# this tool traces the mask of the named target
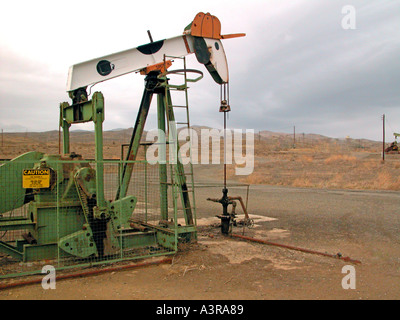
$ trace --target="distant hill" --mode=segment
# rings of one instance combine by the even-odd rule
[[[352,150],[356,151],[361,150],[376,152],[382,151],[382,142],[368,140],[366,139],[334,138],[312,133],[300,133],[296,134],[295,141],[292,133],[286,133],[264,130],[255,133],[256,148],[263,150],[283,151],[295,148],[316,148],[320,150],[335,147],[339,147],[343,150]],[[29,151],[39,151],[54,154],[62,150],[62,137],[57,130],[42,132],[28,132],[8,133],[4,132],[0,141],[0,159],[12,158]],[[118,128],[103,132],[104,147],[104,153],[105,157],[110,158],[119,157],[121,153],[121,145],[129,144],[133,132],[133,128]],[[95,138],[94,131],[86,130],[71,130],[70,134],[71,146],[71,150],[88,157],[94,157],[94,142]],[[201,129],[213,129],[210,127],[197,125],[192,127],[198,136],[200,142]],[[142,142],[146,141],[146,132],[143,133]],[[218,131],[216,138],[221,137]],[[179,127],[178,134],[183,129]],[[185,141],[181,138],[181,142]]]
[[[296,140],[307,139],[305,140],[322,141],[348,141],[369,142],[374,142],[372,143],[379,142],[379,141],[364,139],[354,139],[347,137],[349,138],[338,138],[328,137],[320,134],[310,133],[295,133]],[[264,130],[262,131],[256,132],[255,135],[260,137],[261,139],[278,138],[289,138],[293,139],[294,138],[294,134],[292,133],[273,132],[273,131]]]
[[[50,131],[38,132],[16,132],[14,133],[4,132],[4,138],[9,137],[28,138],[39,142],[44,141],[58,140],[59,131],[55,130]],[[296,133],[296,141],[300,141],[304,140],[311,141],[353,141],[365,143],[378,143],[380,142],[366,139],[338,138],[329,137],[313,133]],[[132,128],[119,128],[108,130],[103,133],[105,140],[114,140],[118,141],[125,140],[129,141],[134,129]],[[277,139],[293,139],[293,133],[288,133],[276,132],[265,130],[255,132],[255,139],[269,140],[270,139],[276,140]],[[90,142],[94,137],[94,130],[70,130],[71,137],[78,138],[83,142]],[[193,125],[191,128],[196,131],[199,136],[202,129],[214,129],[207,126]],[[178,128],[178,133],[184,128]],[[146,136],[146,130],[143,136],[143,140]]]

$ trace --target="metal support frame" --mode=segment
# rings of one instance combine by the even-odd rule
[[[123,260],[122,250],[157,246],[165,248],[164,254],[177,252],[179,240],[197,239],[194,205],[189,197],[189,191],[184,168],[178,157],[179,147],[177,136],[177,130],[170,89],[176,87],[169,84],[166,75],[161,75],[157,72],[151,72],[146,77],[146,83],[134,130],[125,160],[121,160],[122,165],[116,197],[112,202],[105,199],[103,144],[104,98],[100,92],[95,92],[90,101],[84,93],[76,94],[80,99],[74,97],[72,106],[66,102],[60,104],[60,125],[63,131],[63,155],[46,155],[36,152],[24,155],[11,161],[1,168],[1,172],[22,172],[21,168],[36,168],[42,164],[54,170],[54,180],[51,188],[37,190],[32,198],[26,198],[26,190],[19,191],[21,201],[9,208],[4,206],[2,213],[29,202],[28,208],[29,216],[0,217],[0,231],[25,230],[29,239],[15,239],[15,246],[6,241],[0,241],[0,251],[21,261],[28,261],[44,259],[67,259],[73,257],[81,262],[96,257],[91,263],[113,261],[118,258],[115,253],[120,252],[119,258]],[[136,197],[126,195],[131,177],[151,102],[154,94],[157,95],[158,128],[169,133],[169,139],[159,140],[162,160],[159,166],[160,189],[160,225],[149,224],[145,221],[140,221],[139,226],[145,227],[143,231],[129,229],[129,223],[138,223],[130,219],[136,203]],[[93,121],[95,130],[95,169],[90,167],[89,163],[70,151],[70,125]],[[167,144],[171,144],[176,162],[170,163],[166,162]],[[178,197],[180,200],[186,224],[178,224]],[[173,216],[168,216],[169,191],[171,192],[174,211]],[[105,247],[106,239],[121,250],[111,252]],[[21,186],[22,173],[16,176],[12,183]],[[88,250],[81,251],[74,243],[81,243]],[[185,83],[179,90],[187,93],[186,74]],[[89,202],[87,196],[89,190],[93,196]],[[109,236],[110,227],[114,235],[111,241]],[[162,254],[156,251],[150,255]],[[108,256],[107,260],[102,260],[103,256]],[[59,261],[59,269],[64,268]],[[124,224],[124,229],[118,229]]]
[[[188,193],[188,187],[186,182],[184,169],[182,163],[178,160],[179,146],[177,138],[177,131],[170,89],[171,87],[176,88],[174,85],[170,85],[167,78],[156,71],[152,71],[145,77],[145,88],[131,139],[125,161],[134,161],[136,159],[140,144],[140,139],[143,133],[153,95],[157,94],[157,107],[158,129],[165,133],[168,128],[168,142],[164,139],[165,135],[160,137],[159,143],[159,158],[160,200],[161,220],[167,221],[169,219],[168,214],[168,182],[166,152],[166,145],[169,144],[169,149],[172,154],[171,173],[173,193],[173,200],[180,196],[182,204],[186,226],[195,226],[195,221]],[[126,162],[122,170],[121,183],[115,199],[126,196],[133,167],[133,163]],[[181,89],[186,92],[187,88],[185,73],[185,82]],[[177,224],[176,209],[174,220]],[[197,81],[203,76],[194,79]],[[175,210],[177,206],[175,202],[174,206]],[[175,228],[179,228],[176,224]]]

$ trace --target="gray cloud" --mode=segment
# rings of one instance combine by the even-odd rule
[[[59,103],[66,99],[65,94],[65,76],[50,71],[48,66],[26,58],[8,50],[3,47],[0,51],[1,70],[0,75],[0,127],[6,131],[28,131],[33,130],[42,131],[58,129],[58,121]]]
[[[353,1],[357,11],[357,30],[343,30],[340,23],[342,18],[341,9],[344,2],[334,1],[328,4],[314,1],[307,1],[308,5],[299,6],[286,14],[285,19],[277,19],[273,30],[270,29],[272,22],[259,23],[259,33],[266,35],[259,53],[253,61],[246,76],[234,75],[241,80],[236,85],[242,93],[237,96],[238,104],[247,106],[231,116],[237,126],[253,126],[257,129],[279,130],[296,124],[308,131],[315,130],[319,133],[338,135],[352,135],[374,137],[368,130],[366,126],[356,127],[351,120],[364,118],[367,123],[373,113],[377,121],[376,126],[379,131],[379,119],[383,112],[399,106],[400,99],[398,95],[400,63],[398,58],[400,51],[399,23],[395,8],[399,10],[399,3],[392,1],[382,1],[379,7],[372,1]],[[337,126],[347,130],[337,131]]]
[[[299,132],[318,133],[336,137],[351,136],[357,138],[381,139],[380,117],[384,112],[395,128],[400,121],[400,97],[398,93],[400,82],[400,38],[399,1],[352,0],[318,1],[314,0],[250,2],[248,6],[234,6],[227,16],[221,16],[223,33],[246,32],[247,37],[223,41],[230,68],[230,96],[232,111],[229,115],[229,126],[236,128],[252,128],[256,130],[290,131],[294,124]],[[52,130],[58,127],[58,103],[67,100],[65,89],[67,67],[58,65],[53,68],[47,64],[28,59],[26,54],[12,52],[0,43],[0,126],[7,130]],[[143,78],[133,74],[128,79],[96,85],[91,92],[101,90],[106,98],[106,129],[133,126],[143,89]],[[219,101],[219,89],[203,67],[192,56],[187,59],[190,67],[201,69],[206,75],[199,83],[192,84],[190,92],[191,120],[192,124],[222,127],[222,115],[218,113]],[[342,30],[342,6],[350,4],[356,8],[357,30]],[[153,128],[157,121],[149,119],[148,126]],[[65,68],[65,73],[58,71]]]

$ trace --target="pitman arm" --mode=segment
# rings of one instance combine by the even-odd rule
[[[67,91],[70,92],[104,81],[130,73],[139,71],[147,67],[164,62],[164,56],[182,57],[195,52],[198,61],[205,65],[215,81],[220,84],[227,83],[229,79],[228,66],[223,46],[220,39],[244,36],[244,34],[228,35],[224,36],[220,35],[220,24],[218,19],[210,14],[198,13],[194,20],[185,30],[184,35],[149,43],[138,47],[87,61],[71,66],[69,70],[67,85]]]

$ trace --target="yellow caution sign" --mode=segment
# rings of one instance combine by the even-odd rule
[[[23,170],[23,188],[27,189],[28,188],[36,189],[43,188],[49,188],[50,186],[50,169],[25,169],[27,170]]]

